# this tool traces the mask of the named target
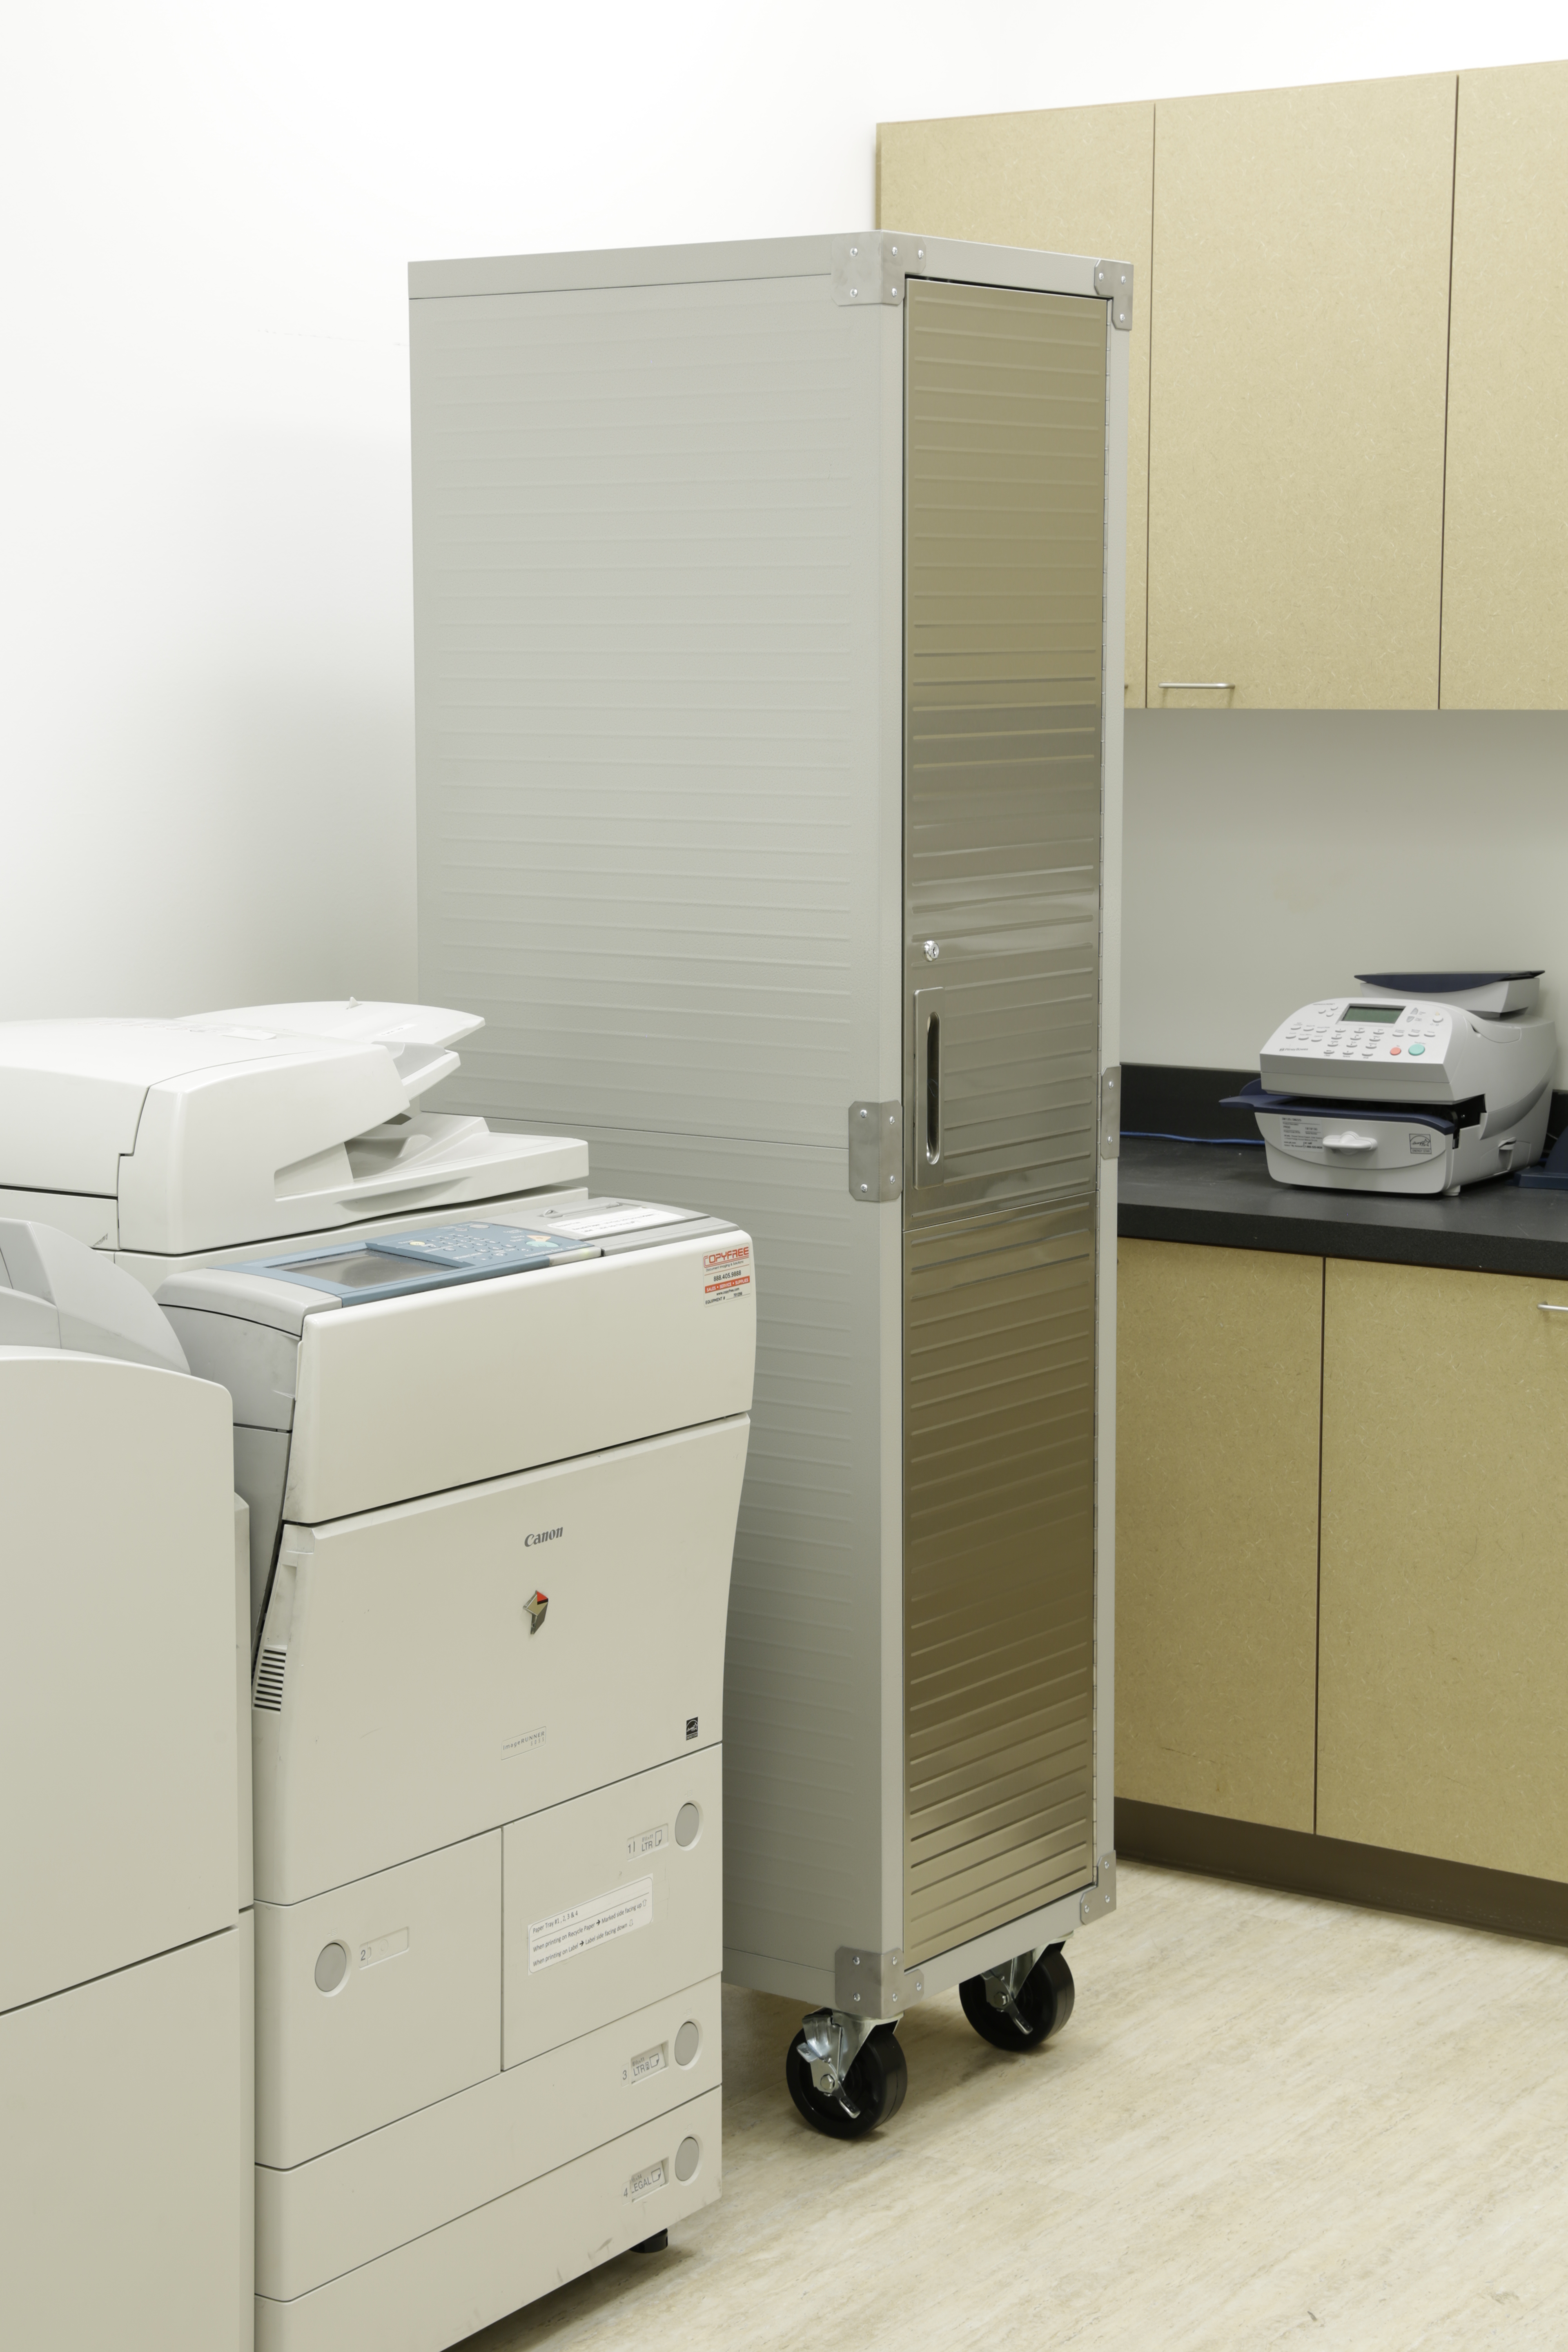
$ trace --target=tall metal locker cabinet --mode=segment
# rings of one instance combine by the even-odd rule
[[[796,2105],[826,2132],[849,2136],[891,2116],[906,2081],[892,2026],[910,2004],[958,1983],[976,2030],[1005,2048],[1043,2041],[1072,2005],[1063,1938],[1112,1906],[1114,1246],[1126,416],[1132,273],[1123,264],[874,232],[856,236],[417,265],[411,270],[422,993],[485,1013],[449,1103],[506,1125],[588,1137],[596,1189],[684,1202],[741,1223],[755,1238],[761,1311],[755,1406],[729,1626],[725,1740],[726,1974],[812,2006],[785,2064]]]

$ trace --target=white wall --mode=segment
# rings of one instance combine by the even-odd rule
[[[1318,995],[1352,991],[1358,972],[1545,967],[1544,1010],[1568,1010],[1568,713],[1300,713],[1153,711],[1128,716],[1122,1055],[1125,1060],[1255,1069],[1261,1045],[1284,1016]],[[1561,1061],[1555,1085],[1568,1085],[1568,1061]]]
[[[1384,74],[1553,55],[1563,41],[1557,6],[1364,4],[1266,8],[1137,0],[1098,13],[1028,0],[748,5],[729,0],[546,7],[521,0],[275,0],[253,8],[205,0],[54,0],[8,14],[0,101],[0,206],[6,223],[5,348],[0,373],[0,1018],[82,1011],[153,1012],[318,993],[409,993],[415,989],[405,265],[410,257],[840,228],[869,220],[876,120]]]

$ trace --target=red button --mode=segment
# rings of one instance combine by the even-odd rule
[[[1392,1055],[1398,1055],[1403,1052],[1403,1048],[1397,1045],[1393,1045],[1390,1050]]]

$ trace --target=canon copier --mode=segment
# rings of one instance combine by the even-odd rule
[[[258,2343],[261,2352],[333,2352],[346,2343],[432,2352],[677,2221],[717,2195],[720,2139],[721,1727],[724,1631],[755,1353],[751,1243],[733,1228],[647,1203],[586,1200],[289,1250],[167,1279],[157,1295],[196,1367],[233,1389],[237,1412],[280,1422],[288,1466],[254,1678],[258,2006]]]
[[[153,1286],[195,1372],[234,1400],[234,1482],[248,1505],[256,1913],[256,2342],[266,2352],[374,2343],[384,2352],[436,2352],[621,2250],[648,2244],[719,2193],[722,1664],[729,1582],[752,1385],[756,1275],[746,1234],[674,1206],[589,1196],[580,1140],[506,1135],[411,1108],[477,1023],[458,1012],[350,1004],[249,1008],[174,1023],[24,1024],[0,1029],[0,1182]]]
[[[6,2343],[60,2352],[244,2352],[252,2341],[251,1920],[247,1573],[232,1488],[229,1400],[222,1388],[192,1377],[170,1326],[141,1285],[65,1234],[37,1223],[0,1221],[0,1467],[7,1678],[0,1727],[0,2304]]]
[[[1413,1194],[1456,1192],[1465,1184],[1529,1168],[1540,1157],[1546,1136],[1556,1052],[1555,1024],[1538,1011],[1540,971],[1363,974],[1360,995],[1335,995],[1303,1006],[1278,1027],[1261,1050],[1260,1075],[1229,1103],[1254,1111],[1274,1178],[1294,1185]]]

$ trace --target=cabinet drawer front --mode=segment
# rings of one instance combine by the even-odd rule
[[[500,1835],[498,1831],[292,1906],[257,1904],[257,2156],[263,2165],[293,2166],[495,2074],[500,2063]]]
[[[716,1972],[721,1964],[721,1750],[710,1748],[510,1825],[504,1832],[504,2063],[508,2068]]]

